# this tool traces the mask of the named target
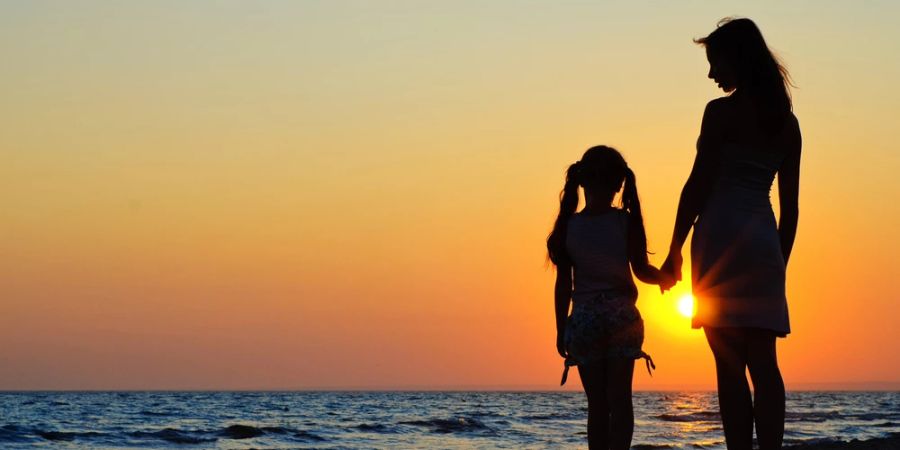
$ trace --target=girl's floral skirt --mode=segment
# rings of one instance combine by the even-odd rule
[[[649,356],[642,351],[644,336],[644,328],[643,321],[635,305],[636,300],[632,291],[613,290],[600,292],[588,300],[574,302],[572,313],[567,320],[564,339],[567,355],[561,385],[565,384],[569,367],[573,365],[593,365],[602,364],[608,358],[636,359],[643,358],[647,360],[648,371],[654,366]]]

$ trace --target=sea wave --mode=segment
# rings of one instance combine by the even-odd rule
[[[309,431],[277,426],[265,426],[259,427],[241,424],[230,425],[223,428],[211,430],[182,429],[169,427],[152,430],[138,430],[121,433],[105,433],[93,431],[81,431],[47,430],[35,428],[23,427],[13,424],[8,424],[0,427],[0,442],[31,442],[37,439],[57,442],[80,441],[87,442],[101,440],[120,440],[127,437],[131,441],[162,441],[178,444],[198,444],[215,442],[221,439],[230,439],[235,440],[250,439],[267,435],[275,435],[291,437],[301,441],[313,441],[317,442],[326,441],[323,437]]]
[[[149,416],[156,416],[161,417],[170,416],[174,414],[168,412],[162,411],[143,410],[139,412],[140,415]]]
[[[0,450],[100,448],[335,448],[505,448],[586,447],[586,397],[579,392],[159,392],[0,392]],[[844,440],[870,441],[900,432],[900,392],[853,393],[788,392],[785,442],[795,445],[832,442],[835,435]],[[636,423],[633,444],[642,450],[725,450],[715,392],[655,393],[634,393]]]
[[[130,436],[138,439],[159,440],[179,444],[196,444],[216,441],[217,437],[203,437],[205,433],[187,430],[182,430],[170,428],[154,431],[136,431],[129,433]]]
[[[662,421],[675,422],[715,422],[720,420],[719,412],[714,411],[698,411],[700,412],[695,412],[683,414],[663,414],[657,415],[654,417]]]
[[[352,428],[359,430],[359,431],[383,433],[393,431],[393,429],[383,424],[377,423],[362,423]]]
[[[464,417],[450,418],[452,419],[437,418],[422,420],[418,420],[400,421],[399,424],[404,425],[408,425],[424,427],[435,433],[475,432],[484,431],[490,431],[490,427],[477,419]]]

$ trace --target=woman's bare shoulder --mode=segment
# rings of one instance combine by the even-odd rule
[[[735,107],[734,100],[729,97],[719,97],[708,102],[704,111],[703,118],[701,123],[700,140],[708,143],[711,141],[718,141],[726,132],[729,126],[733,121],[735,113]]]
[[[704,111],[704,122],[710,125],[723,125],[735,117],[738,112],[738,108],[739,106],[733,98],[726,96],[710,100],[707,104]]]
[[[738,101],[730,96],[723,96],[711,100],[707,103],[706,108],[707,111],[718,113],[725,113],[734,111],[738,106]]]

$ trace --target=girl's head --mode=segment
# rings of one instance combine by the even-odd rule
[[[705,37],[694,40],[705,47],[710,67],[708,77],[713,80],[726,92],[738,91],[750,95],[762,109],[769,120],[777,120],[784,117],[792,108],[790,93],[790,78],[788,72],[769,49],[760,31],[752,20],[744,18],[726,18],[719,22],[717,29]]]
[[[584,188],[586,196],[608,204],[612,203],[617,192],[624,187],[622,192],[621,207],[630,215],[632,220],[638,220],[643,229],[641,212],[634,174],[618,151],[608,146],[599,145],[588,149],[580,160],[570,165],[567,170],[565,185],[560,194],[560,210],[553,229],[547,239],[548,257],[556,265],[570,262],[565,247],[568,221],[576,211],[579,201],[579,187]]]
[[[613,198],[623,185],[628,167],[626,162],[619,152],[610,147],[599,145],[586,150],[581,160],[573,164],[575,168],[573,181],[585,189],[586,193],[607,200],[611,204]]]

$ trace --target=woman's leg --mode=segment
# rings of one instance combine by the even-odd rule
[[[748,450],[752,449],[753,425],[753,408],[750,391],[746,376],[747,355],[746,344],[742,329],[732,328],[704,327],[705,333],[716,362],[719,405],[727,447],[730,450]]]
[[[609,358],[607,369],[607,400],[609,405],[610,417],[609,450],[629,450],[631,443],[634,426],[634,418],[632,400],[632,384],[634,365],[634,359],[614,358]]]
[[[589,366],[583,365],[578,365],[578,372],[588,400],[588,415],[587,426],[589,449],[595,449],[607,450],[609,446],[609,431],[610,413],[606,396],[606,367],[601,364]]]
[[[758,329],[748,329],[748,366],[754,390],[754,411],[757,439],[760,450],[780,449],[782,444],[784,429],[785,407],[785,390],[782,378],[778,367],[776,354],[775,335],[770,331]]]

